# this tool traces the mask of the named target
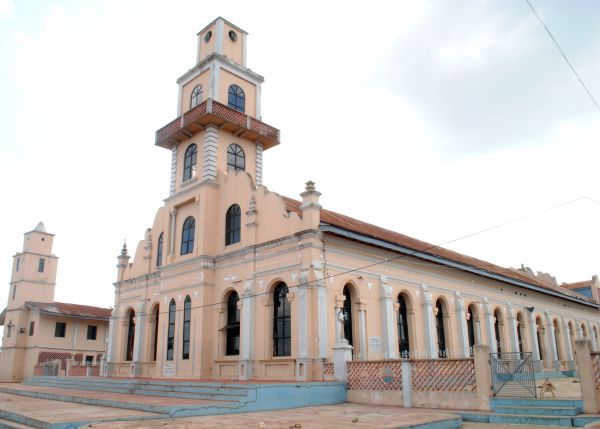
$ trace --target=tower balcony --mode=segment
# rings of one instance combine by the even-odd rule
[[[215,125],[222,129],[229,131],[238,136],[262,144],[265,150],[280,143],[280,134],[279,130],[248,115],[208,98],[208,99],[156,131],[155,145],[169,149],[174,145],[188,139],[202,130],[208,125]]]

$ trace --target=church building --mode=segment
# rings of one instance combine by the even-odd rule
[[[54,301],[58,259],[52,252],[54,235],[47,232],[42,221],[33,230],[24,234],[23,250],[13,255],[13,266],[7,305],[0,315],[0,325],[4,326],[0,359],[0,382],[18,382],[40,371],[37,375],[54,375],[65,375],[68,361],[72,360],[80,365],[98,364],[106,349],[108,322],[111,313],[111,309]]]
[[[600,320],[597,279],[572,285],[559,285],[552,277],[523,268],[505,268],[324,209],[314,182],[307,181],[298,200],[275,194],[262,184],[263,152],[281,143],[279,130],[261,120],[261,86],[264,78],[246,67],[247,32],[219,17],[197,34],[196,65],[180,77],[177,117],[156,132],[156,146],[171,151],[170,192],[131,258],[125,245],[119,257],[114,309],[111,317],[106,375],[133,377],[258,380],[322,380],[335,346],[349,346],[356,360],[415,358],[440,359],[471,356],[474,344],[488,344],[493,352],[531,352],[539,370],[573,368],[573,340],[588,337],[598,349]]]

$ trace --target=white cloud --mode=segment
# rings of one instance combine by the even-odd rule
[[[13,16],[15,12],[15,7],[12,1],[10,0],[0,0],[0,20],[7,19]]]

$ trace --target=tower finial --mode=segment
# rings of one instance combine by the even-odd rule
[[[127,251],[126,240],[124,239],[123,247],[122,248],[121,252],[121,256],[127,256]]]
[[[315,191],[316,189],[315,184],[316,183],[311,180],[307,181],[305,185],[306,185],[305,190],[308,191]]]

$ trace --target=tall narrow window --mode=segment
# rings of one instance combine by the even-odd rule
[[[35,323],[34,321],[30,321],[29,330],[29,336],[33,336],[34,334]]]
[[[174,352],[175,324],[176,312],[176,306],[175,301],[176,300],[172,299],[169,306],[168,330],[167,347],[167,351],[166,360],[171,361],[173,360]]]
[[[284,283],[280,283],[275,289],[273,299],[274,306],[273,321],[273,356],[291,356],[291,313],[290,304],[287,300],[288,286]]]
[[[153,352],[153,361],[157,361],[158,336],[159,318],[159,304],[156,304],[154,310],[154,331]]]
[[[195,225],[195,221],[193,217],[189,217],[184,221],[182,233],[181,251],[181,255],[188,254],[192,252],[194,247]]]
[[[343,324],[344,336],[347,341],[349,345],[353,345],[353,335],[352,324],[353,326],[352,317],[352,304],[351,293],[349,287],[345,286],[343,290],[343,294],[345,298],[343,306],[343,310],[344,320]]]
[[[444,324],[444,317],[443,306],[441,300],[436,301],[436,329],[437,333],[438,353],[438,358],[446,358],[447,356],[446,344]]]
[[[16,296],[17,288],[17,284],[15,284],[13,285],[12,294],[12,300],[15,300]]]
[[[239,355],[240,341],[240,311],[238,307],[239,297],[236,292],[232,292],[229,296],[227,302],[227,316],[226,339],[226,355]]]
[[[202,85],[196,85],[193,89],[191,95],[190,105],[190,109],[195,107],[199,105],[201,103],[202,99]]]
[[[243,150],[240,145],[234,144],[228,145],[227,154],[227,165],[228,169],[232,168],[236,171],[241,171],[245,170],[245,154]]]
[[[184,164],[183,181],[187,181],[193,177],[196,170],[197,154],[197,144],[192,144],[186,149],[184,159]]]
[[[523,354],[523,337],[525,336],[523,331],[525,327],[521,314],[519,313],[517,316],[517,327],[518,351]]]
[[[132,308],[129,313],[128,323],[127,340],[126,357],[126,361],[133,361],[133,355],[135,336],[135,313]]]
[[[401,293],[398,297],[399,308],[398,319],[398,341],[400,357],[403,358],[409,358],[410,347],[409,340],[409,335],[406,300]]]
[[[20,258],[17,258],[16,261],[16,266],[15,271],[19,271],[20,265]]]
[[[497,308],[494,313],[494,332],[496,340],[497,349],[497,353],[502,353],[502,349],[503,343],[501,336],[501,330],[502,316],[500,312],[499,312]]]
[[[468,340],[469,344],[469,352],[470,356],[473,356],[473,348],[475,344],[475,336],[474,315],[471,304],[468,306],[466,315],[467,321]]]
[[[38,272],[42,273],[43,271],[44,273],[45,265],[45,259],[40,257],[38,267]]]
[[[245,111],[245,95],[243,90],[237,85],[230,85],[228,91],[228,107],[232,108],[238,111],[243,112]]]
[[[191,298],[187,295],[184,302],[183,327],[183,332],[182,355],[182,359],[189,359],[190,343],[190,334],[191,312]]]
[[[225,244],[228,245],[240,242],[241,220],[241,211],[239,205],[235,204],[230,206],[226,214],[225,239]]]
[[[162,265],[163,249],[163,234],[162,232],[159,236],[158,240],[157,249],[157,253],[156,266],[158,267]]]

